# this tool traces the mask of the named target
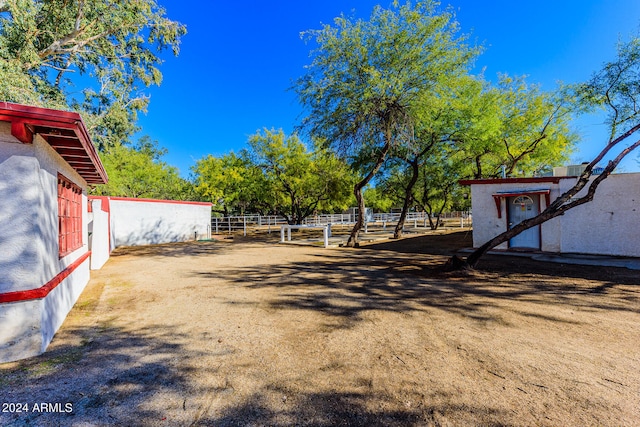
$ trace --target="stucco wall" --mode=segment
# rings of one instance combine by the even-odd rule
[[[114,238],[115,247],[124,246],[164,243],[201,239],[210,237],[211,205],[202,203],[159,201],[152,201],[141,199],[110,198],[111,231]]]
[[[600,184],[592,201],[569,211],[562,218],[561,252],[614,255],[640,257],[640,173],[612,174]],[[577,195],[583,194],[586,190]]]
[[[59,260],[58,252],[57,172],[59,171],[82,188],[86,188],[86,183],[46,142],[39,137],[34,138],[34,144],[22,144],[10,135],[10,124],[0,121],[0,201],[0,272],[0,293],[39,288],[87,250],[86,233],[87,216],[86,211],[86,193],[83,197],[83,247]]]
[[[86,183],[40,136],[35,136],[32,144],[22,144],[11,135],[9,123],[0,121],[0,216],[0,293],[34,290],[45,285],[88,250],[87,233],[87,212]],[[44,350],[88,281],[88,261],[83,264],[45,298],[0,304],[0,360],[7,361],[36,355]],[[82,198],[83,228],[83,246],[62,258],[58,256],[58,219],[57,178],[59,172],[85,190]]]
[[[508,215],[507,199],[500,197],[500,207],[501,217],[499,218],[493,195],[498,193],[540,190],[550,190],[550,200],[557,198],[561,193],[560,186],[551,182],[535,183],[524,183],[515,182],[506,184],[492,184],[472,185],[471,190],[473,218],[473,243],[475,248],[480,246],[499,234],[507,230]],[[541,242],[542,250],[558,251],[560,247],[560,225],[558,220],[551,220],[541,226]],[[545,195],[540,195],[540,211],[546,208],[546,202]],[[508,243],[506,242],[496,247],[498,249],[508,249]],[[572,184],[575,179],[568,179]]]
[[[92,204],[92,211],[89,215],[90,219],[90,231],[91,269],[94,270],[99,269],[105,264],[109,257],[111,251],[109,233],[109,213],[102,210],[102,200],[93,200],[88,202]]]
[[[640,173],[611,175],[600,184],[593,201],[568,211],[565,215],[557,217],[541,225],[541,250],[551,252],[615,255],[640,257],[640,213]],[[493,195],[502,192],[512,192],[542,189],[549,189],[551,202],[575,184],[576,178],[563,178],[557,183],[525,183],[475,184],[471,186],[474,219],[473,240],[474,247],[478,247],[507,229],[507,220],[505,198],[501,199],[501,217],[499,219]],[[544,197],[541,197],[541,210],[545,208]],[[506,249],[508,245],[504,243],[497,249]],[[586,189],[577,195],[584,195]]]

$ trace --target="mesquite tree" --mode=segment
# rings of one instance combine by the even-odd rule
[[[307,73],[296,82],[295,89],[308,114],[301,124],[310,134],[324,141],[344,157],[368,158],[369,170],[363,170],[360,178],[353,188],[358,205],[358,217],[347,245],[356,245],[364,220],[365,205],[362,190],[374,177],[393,148],[412,140],[414,120],[411,107],[424,92],[431,90],[446,76],[467,67],[478,50],[465,45],[465,36],[458,35],[458,26],[451,11],[439,12],[435,1],[426,1],[412,5],[408,3],[400,6],[395,2],[389,10],[376,5],[368,21],[350,19],[343,16],[336,18],[333,25],[325,25],[322,29],[309,31],[303,34],[310,40],[315,41],[317,47],[312,52],[312,62],[307,68]]]
[[[636,37],[628,42],[619,44],[617,50],[618,57],[613,61],[608,63],[587,82],[575,88],[577,102],[605,107],[607,114],[607,123],[609,127],[609,137],[603,149],[586,167],[573,186],[547,206],[545,210],[536,216],[520,223],[490,240],[475,250],[462,265],[474,268],[482,256],[491,249],[526,230],[563,214],[569,210],[591,201],[600,183],[608,177],[622,160],[640,145],[640,139],[635,140],[640,130],[640,38]],[[614,156],[608,163],[601,174],[592,179],[593,168],[608,155]]]

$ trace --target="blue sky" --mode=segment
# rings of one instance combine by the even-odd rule
[[[139,119],[142,131],[170,151],[164,160],[179,168],[182,176],[187,177],[196,160],[208,154],[219,155],[244,148],[248,136],[263,128],[281,128],[289,134],[299,122],[301,110],[291,86],[293,80],[302,75],[311,49],[299,36],[302,31],[318,28],[342,13],[367,19],[376,3],[388,7],[387,2],[361,0],[219,1],[158,0],[167,11],[167,16],[186,25],[189,33],[183,38],[180,55],[176,58],[167,53],[161,69],[164,76],[162,86],[148,89],[151,99],[148,113]],[[528,82],[541,84],[543,89],[554,90],[557,80],[568,83],[584,81],[606,61],[614,58],[616,40],[626,39],[640,30],[640,0],[490,0],[452,0],[441,4],[453,6],[463,32],[486,48],[476,63],[477,70],[484,68],[486,79],[495,80],[498,73],[528,76]],[[600,117],[582,119],[575,125],[583,138],[573,161],[589,161],[598,152],[604,137]],[[623,165],[625,171],[640,170],[635,157]]]

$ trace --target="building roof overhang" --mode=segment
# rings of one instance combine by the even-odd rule
[[[558,184],[561,179],[575,179],[575,177],[555,176],[549,177],[539,177],[517,178],[473,179],[468,179],[458,181],[462,185],[476,185],[499,184],[518,184],[541,183],[549,183]]]
[[[33,143],[33,136],[39,134],[88,184],[104,184],[108,182],[108,177],[95,148],[88,134],[86,127],[78,113],[4,102],[0,102],[0,121],[11,122],[11,134],[22,143],[27,144]]]

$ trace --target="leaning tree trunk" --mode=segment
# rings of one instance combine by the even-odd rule
[[[355,247],[359,244],[358,240],[360,231],[364,225],[365,217],[365,202],[362,193],[362,189],[368,184],[378,171],[382,165],[391,147],[390,139],[386,141],[380,153],[373,168],[365,177],[354,186],[354,192],[358,205],[358,213],[356,222],[347,242],[347,247]]]
[[[591,176],[593,168],[622,137],[615,141],[611,142],[585,169],[574,186],[556,199],[542,212],[536,216],[520,223],[490,240],[471,253],[463,263],[456,256],[449,261],[450,265],[457,267],[475,268],[479,260],[491,249],[507,241],[513,237],[528,229],[564,214],[568,210],[591,201],[599,184],[610,175],[624,157],[640,145],[640,140],[621,151],[617,157],[609,162],[600,175],[596,177],[589,186],[586,194],[582,197],[572,198],[581,190],[586,187]]]
[[[405,221],[411,204],[413,200],[413,189],[418,179],[419,175],[419,167],[417,158],[410,162],[412,170],[412,175],[410,180],[405,190],[405,195],[402,210],[398,221],[395,228],[393,238],[398,239],[402,237]]]

